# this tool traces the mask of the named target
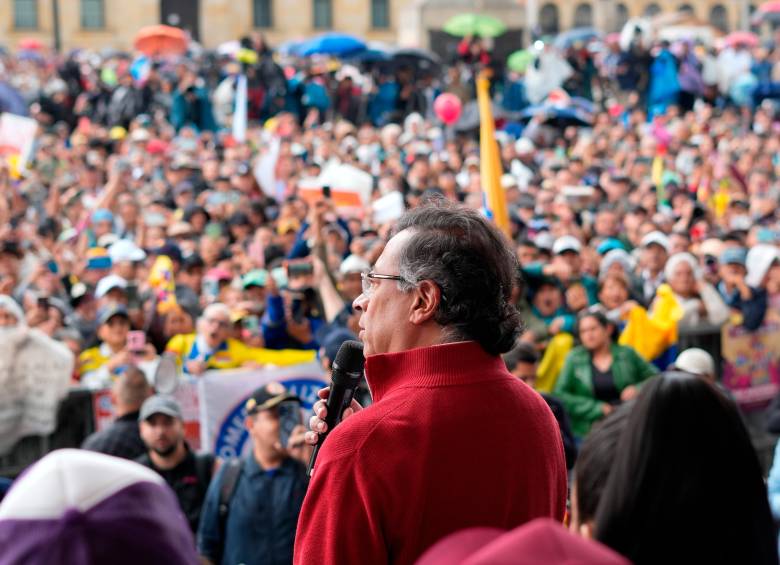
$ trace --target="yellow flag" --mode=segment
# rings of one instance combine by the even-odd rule
[[[507,236],[511,237],[510,226],[505,195],[500,182],[502,170],[498,145],[495,136],[495,125],[492,113],[488,79],[480,76],[477,80],[477,92],[480,120],[480,173],[482,186],[485,193],[485,206],[490,217],[498,228],[502,230]]]
[[[647,361],[652,361],[661,355],[667,349],[677,341],[677,325],[684,313],[668,284],[661,284],[656,293],[656,299],[650,314],[642,306],[635,306],[629,313],[628,322],[619,339],[619,344],[631,346]]]

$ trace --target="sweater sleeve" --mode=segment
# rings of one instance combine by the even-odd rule
[[[375,505],[376,492],[370,497],[372,474],[363,467],[360,457],[343,457],[335,460],[318,462],[316,471],[308,489],[299,518],[295,541],[294,564],[299,565],[311,563],[328,564],[359,563],[384,564],[389,562],[381,526],[379,509]]]

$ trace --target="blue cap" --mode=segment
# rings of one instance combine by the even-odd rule
[[[94,211],[91,218],[93,223],[103,222],[104,221],[113,222],[113,215],[111,211],[106,209],[99,209]]]
[[[616,249],[620,249],[625,250],[624,244],[619,240],[615,238],[607,238],[597,247],[597,251],[600,255],[604,255],[610,251]]]
[[[747,251],[743,248],[728,248],[721,253],[720,260],[720,264],[738,264],[744,266],[746,265]]]

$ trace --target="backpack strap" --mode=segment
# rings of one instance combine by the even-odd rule
[[[195,469],[199,487],[204,494],[206,492],[211,481],[215,462],[215,455],[208,453],[195,454]]]
[[[240,476],[243,466],[243,458],[234,458],[225,463],[225,469],[221,479],[219,494],[219,502],[218,511],[220,536],[224,545],[225,537],[225,529],[231,500],[235,492],[238,480]]]

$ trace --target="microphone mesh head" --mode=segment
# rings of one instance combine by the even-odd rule
[[[334,366],[338,366],[343,371],[353,373],[362,372],[364,364],[363,345],[361,342],[353,340],[346,340],[341,346],[334,360]]]

